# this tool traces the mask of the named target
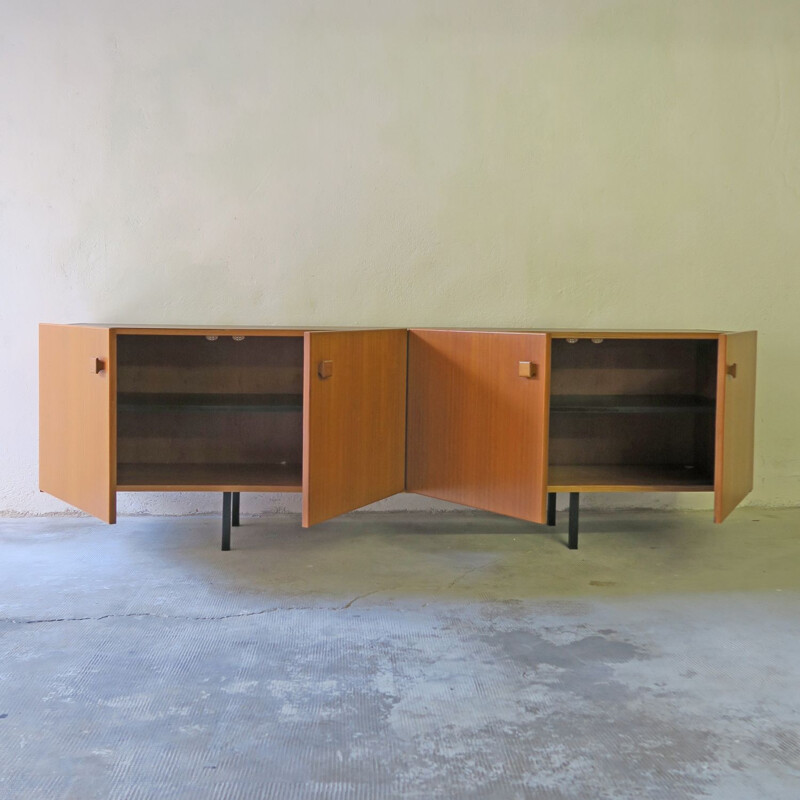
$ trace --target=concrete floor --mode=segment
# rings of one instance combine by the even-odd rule
[[[414,798],[577,800],[631,799],[797,800],[800,789],[800,512],[741,509],[724,526],[712,526],[708,514],[673,512],[585,513],[579,552],[565,549],[565,514],[553,530],[485,514],[355,514],[304,532],[295,516],[248,519],[233,534],[233,552],[220,553],[218,518],[125,518],[114,528],[83,518],[0,520],[0,799],[251,800]]]

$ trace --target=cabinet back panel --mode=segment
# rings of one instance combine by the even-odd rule
[[[640,396],[659,396],[664,402],[664,413],[574,414],[559,413],[556,400],[552,404],[550,428],[549,463],[554,466],[573,465],[651,465],[692,466],[705,475],[713,475],[715,413],[668,413],[669,399],[677,396],[702,397],[714,401],[716,393],[717,340],[681,339],[610,339],[596,344],[585,338],[572,344],[561,338],[552,341],[552,394],[577,396],[612,395],[620,398],[619,405],[624,406],[624,396],[636,396],[636,406]]]
[[[585,338],[571,344],[564,339],[552,339],[551,393],[571,395],[591,394],[686,395],[700,395],[711,398],[715,397],[716,356],[717,342],[713,340],[662,340],[608,339],[596,344]]]
[[[118,460],[122,463],[152,462],[159,463],[302,463],[302,413],[283,413],[199,412],[174,411],[149,413],[125,412],[120,411],[118,423]]]
[[[696,464],[696,417],[692,415],[670,417],[667,425],[659,415],[603,415],[595,414],[563,415],[555,414],[551,417],[550,434],[550,465],[584,464]]]
[[[298,337],[247,337],[240,342],[227,335],[210,342],[203,336],[183,336],[120,335],[118,339],[118,391],[131,397],[136,394],[215,395],[214,402],[220,402],[218,395],[303,395],[303,339]],[[300,464],[302,457],[302,408],[292,411],[251,411],[246,409],[205,409],[188,406],[181,408],[118,408],[118,462],[126,464]]]
[[[118,338],[119,381],[119,392],[209,392],[302,394],[303,388],[303,341],[296,337],[247,337],[241,342],[229,337],[221,337],[215,341],[209,341],[203,336],[167,336],[123,335]]]

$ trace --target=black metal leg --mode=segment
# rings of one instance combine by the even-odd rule
[[[240,492],[232,492],[232,526],[236,527],[240,525],[239,513],[240,507]]]
[[[230,551],[231,547],[230,543],[231,535],[231,521],[232,517],[231,512],[232,501],[231,492],[223,492],[223,499],[222,524],[222,536],[221,551]]]
[[[554,491],[548,494],[547,503],[547,526],[556,526],[556,503],[557,495]]]
[[[577,492],[570,492],[569,511],[568,549],[578,549],[579,516],[579,502],[580,494]]]

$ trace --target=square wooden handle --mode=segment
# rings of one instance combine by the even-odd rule
[[[94,374],[98,374],[105,371],[105,360],[99,357],[95,357],[91,359],[91,364],[90,371]]]
[[[326,379],[332,376],[333,372],[333,361],[329,360],[325,360],[318,363],[318,375],[320,379]]]
[[[518,373],[520,377],[529,378],[534,378],[537,374],[537,366],[535,363],[528,361],[520,361],[518,364]]]

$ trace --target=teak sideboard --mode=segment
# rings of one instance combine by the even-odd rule
[[[411,492],[540,523],[554,524],[556,492],[570,493],[570,547],[577,547],[578,499],[581,492],[714,492],[714,521],[721,522],[752,488],[756,349],[756,332],[421,329],[320,329],[41,324],[40,331],[40,489],[107,522],[115,522],[117,491],[218,491],[223,493],[223,549],[229,549],[231,520],[237,525],[239,492],[302,492],[302,525],[306,527],[400,492]]]

